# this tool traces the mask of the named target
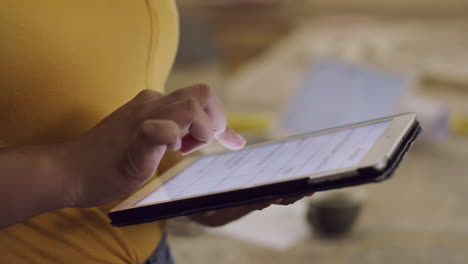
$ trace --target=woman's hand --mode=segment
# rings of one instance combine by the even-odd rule
[[[224,209],[215,211],[210,211],[190,216],[191,219],[203,225],[214,227],[221,226],[238,219],[254,211],[262,210],[268,207],[273,204],[280,205],[290,205],[307,196],[312,196],[313,192],[305,195],[289,197],[261,203],[256,203],[244,206],[237,207]]]
[[[167,149],[187,154],[197,150],[216,140],[228,148],[234,150],[242,148],[246,143],[244,139],[228,127],[222,105],[211,89],[205,85],[195,85],[166,95],[150,90],[141,91],[136,97],[103,120],[95,127],[74,141],[57,146],[55,152],[65,176],[65,207],[90,207],[104,204],[123,197],[134,191],[138,188],[154,174],[162,157]]]

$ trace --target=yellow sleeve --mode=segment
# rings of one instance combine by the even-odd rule
[[[75,136],[88,129],[117,108],[132,98],[141,90],[147,88],[162,91],[174,59],[178,38],[178,19],[174,0],[84,0],[74,1],[52,0],[1,0],[0,5],[0,81],[0,139],[10,146],[21,144],[37,144],[62,141]],[[106,213],[114,204],[102,207],[82,209],[70,208],[40,215],[20,224],[0,230],[0,263],[142,263],[157,246],[164,231],[164,222],[156,222],[122,228],[111,227]]]

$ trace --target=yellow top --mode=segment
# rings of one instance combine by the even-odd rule
[[[57,142],[73,137],[90,128],[114,110],[131,99],[142,89],[149,88],[162,91],[167,76],[173,63],[178,39],[178,18],[174,0],[74,0],[70,1],[56,0],[1,0],[0,8],[0,141],[7,145],[34,144]],[[0,230],[0,263],[142,263],[158,245],[163,231],[163,223],[158,222],[123,228],[110,227],[106,213],[113,205],[98,208],[80,209],[66,209],[44,214],[17,225]]]

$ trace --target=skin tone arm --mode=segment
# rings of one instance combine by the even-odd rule
[[[5,214],[0,219],[0,228],[20,222],[42,213],[67,207],[91,207],[105,204],[129,194],[134,191],[153,175],[167,149],[184,154],[193,152],[216,140],[228,148],[234,150],[242,148],[246,141],[228,127],[222,106],[210,88],[205,85],[197,85],[176,91],[166,96],[154,91],[143,91],[132,100],[107,117],[91,130],[74,140],[62,144],[38,146],[30,146],[0,149],[0,196]],[[219,226],[237,219],[255,210],[260,210],[272,204],[291,204],[303,197],[300,196],[198,214],[191,216],[193,220],[208,226]]]
[[[101,121],[98,125],[74,140],[56,145],[30,146],[0,149],[0,199],[3,203],[3,213],[0,219],[0,227],[5,227],[25,220],[41,213],[67,207],[91,207],[105,204],[129,194],[134,191],[153,175],[162,157],[168,148],[183,154],[188,154],[201,148],[213,140],[217,140],[226,147],[234,150],[242,148],[245,144],[245,140],[227,127],[222,105],[209,87],[205,85],[194,85],[166,95],[150,90],[143,91],[129,102]]]
[[[4,148],[0,150],[0,201],[2,201],[2,217],[0,217],[0,228],[25,220],[35,215],[48,211],[59,209],[64,207],[64,183],[63,174],[60,164],[57,164],[52,154],[54,146],[32,146],[30,147]]]

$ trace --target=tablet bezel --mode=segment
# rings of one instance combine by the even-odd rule
[[[148,183],[138,191],[113,208],[109,213],[126,210],[174,202],[175,201],[186,200],[211,195],[255,188],[260,186],[269,185],[294,181],[301,179],[318,179],[331,177],[335,177],[341,175],[352,175],[356,173],[359,168],[373,168],[377,170],[382,170],[386,167],[388,159],[393,155],[403,139],[412,127],[416,121],[416,114],[409,113],[392,116],[338,127],[286,138],[278,140],[273,140],[258,144],[253,145],[246,147],[247,149],[269,144],[277,143],[315,135],[324,134],[346,129],[388,121],[392,121],[384,131],[361,161],[356,166],[330,171],[301,176],[293,178],[242,188],[235,188],[219,192],[207,193],[200,195],[142,205],[135,205],[180,172],[202,157],[191,157],[183,160],[161,175]]]

